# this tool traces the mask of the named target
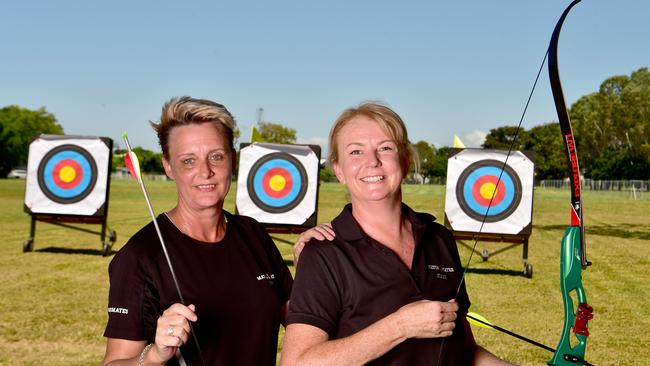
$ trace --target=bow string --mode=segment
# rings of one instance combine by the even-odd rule
[[[553,356],[547,363],[552,366],[581,365],[586,366],[594,366],[584,359],[588,335],[588,321],[593,318],[593,310],[587,302],[582,282],[582,270],[591,264],[586,258],[586,251],[581,193],[580,173],[576,145],[562,89],[559,73],[557,51],[560,32],[565,19],[571,10],[580,0],[573,0],[562,14],[555,27],[548,47],[532,87],[497,181],[498,186],[520,131],[522,123],[545,62],[548,57],[548,69],[551,88],[562,134],[565,145],[570,173],[569,177],[571,189],[571,208],[570,225],[566,230],[561,243],[560,260],[560,279],[564,308],[564,324],[561,338],[556,349],[547,346],[500,327],[468,315],[467,318],[479,322],[484,326],[502,332],[552,352]],[[470,263],[496,192],[493,192],[474,243],[458,286],[456,296],[460,292]],[[445,339],[443,339],[438,357],[438,365],[440,362]],[[571,295],[574,292],[579,304],[574,306]]]

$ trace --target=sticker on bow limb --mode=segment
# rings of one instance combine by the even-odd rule
[[[29,151],[25,199],[25,205],[33,213],[45,213],[71,215],[94,215],[106,201],[110,161],[110,150],[106,143],[100,138],[71,137],[50,135],[41,135],[30,144]]]
[[[253,217],[261,223],[302,225],[316,210],[316,206],[319,160],[314,151],[309,146],[258,143],[246,146],[240,150],[239,167],[236,202],[238,213]]]
[[[449,158],[445,208],[446,217],[454,231],[493,233],[502,234],[518,234],[532,222],[532,205],[534,165],[531,159],[520,151],[511,152],[506,164],[507,151],[476,149],[464,149]]]

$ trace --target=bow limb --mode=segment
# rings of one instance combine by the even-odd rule
[[[591,264],[586,260],[586,248],[584,230],[581,190],[580,172],[575,140],[562,89],[559,73],[557,51],[560,33],[565,19],[572,7],[582,0],[574,0],[565,10],[557,23],[552,36],[548,51],[548,66],[550,82],[562,134],[565,145],[570,173],[569,177],[571,190],[571,224],[566,230],[562,240],[560,266],[561,287],[564,305],[564,324],[562,334],[556,350],[548,364],[553,366],[587,364],[584,359],[589,332],[587,328],[588,322],[592,317],[592,308],[588,305],[582,282],[582,270]],[[571,293],[575,293],[579,306],[574,307]]]

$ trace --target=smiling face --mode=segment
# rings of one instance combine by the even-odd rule
[[[226,140],[211,123],[202,123],[174,127],[170,130],[168,144],[168,159],[163,159],[163,165],[168,176],[176,182],[179,205],[191,210],[197,211],[202,209],[217,208],[221,209],[230,187],[233,164],[233,154]]]
[[[376,121],[364,115],[357,115],[348,121],[339,131],[336,136],[337,148],[337,160],[332,163],[332,167],[339,181],[348,188],[353,204],[358,203],[394,199],[401,200],[400,187],[404,172],[400,163],[400,155],[397,142],[392,139],[379,125]]]

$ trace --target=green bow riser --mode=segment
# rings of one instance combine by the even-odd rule
[[[581,232],[580,227],[576,226],[571,226],[566,229],[561,246],[560,272],[561,280],[561,288],[564,305],[564,325],[561,338],[557,346],[553,357],[548,361],[548,365],[558,366],[582,364],[584,358],[588,333],[584,334],[579,334],[572,331],[576,323],[577,313],[582,310],[577,307],[575,307],[571,296],[571,292],[575,291],[577,298],[578,304],[586,304],[587,301],[584,289],[582,285],[582,252],[580,236]],[[586,319],[590,318],[591,314],[585,314]],[[572,347],[572,338],[574,341]]]

